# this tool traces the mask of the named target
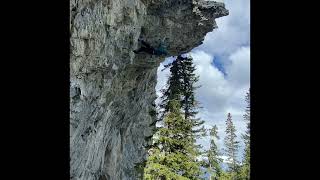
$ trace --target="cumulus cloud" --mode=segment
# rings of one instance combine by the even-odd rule
[[[225,68],[227,69],[226,72],[228,75],[228,80],[232,82],[235,85],[241,88],[242,87],[248,85],[248,83],[250,79],[250,48],[248,47],[241,47],[238,49],[230,55],[229,60],[232,62]]]
[[[225,0],[226,7],[229,11],[229,15],[225,17],[221,17],[216,20],[219,28],[207,34],[202,45],[193,49],[190,53],[194,60],[197,69],[196,72],[200,77],[198,84],[202,86],[196,92],[196,97],[203,108],[199,111],[198,117],[206,121],[204,126],[210,129],[213,125],[217,125],[220,138],[217,142],[220,151],[224,146],[225,129],[226,127],[225,122],[227,117],[227,113],[231,113],[236,130],[237,140],[241,142],[238,157],[242,158],[244,144],[240,138],[246,127],[246,122],[242,119],[246,105],[245,100],[245,96],[250,86],[250,0]],[[164,87],[169,75],[169,69],[162,71],[164,64],[172,61],[172,58],[168,58],[165,62],[161,64],[158,70],[158,83],[156,87],[158,96],[161,95],[159,90]],[[204,149],[208,149],[210,144],[210,139],[208,137],[198,140],[198,143],[202,144]],[[221,67],[216,67],[215,64],[222,64],[225,74],[221,71]]]
[[[196,50],[190,53],[194,60],[197,69],[196,74],[200,76],[199,83],[201,86],[196,92],[196,96],[203,108],[199,112],[198,116],[205,121],[206,128],[210,128],[215,125],[217,125],[220,138],[217,142],[218,147],[223,148],[224,144],[223,140],[225,136],[225,130],[226,126],[225,123],[228,112],[232,115],[234,124],[237,130],[238,141],[240,141],[241,134],[245,132],[246,125],[243,119],[244,110],[246,105],[245,102],[245,95],[250,85],[249,77],[250,71],[249,65],[250,59],[250,47],[241,47],[234,51],[236,52],[230,54],[228,58],[231,63],[225,69],[228,75],[224,76],[222,72],[212,64],[215,59],[213,56],[201,50]],[[205,138],[198,141],[198,143],[202,144],[205,150],[209,148],[209,138]],[[241,157],[243,149],[243,145],[242,141],[240,145],[241,147],[239,153],[239,158]]]
[[[165,88],[166,83],[169,76],[170,76],[170,72],[169,68],[164,69],[164,65],[171,63],[174,59],[173,57],[168,57],[170,58],[166,58],[164,62],[160,63],[160,65],[157,70],[157,77],[156,92],[158,99],[157,97],[156,103],[160,101],[160,99],[159,97],[163,96],[162,95],[160,91],[161,89]]]
[[[249,78],[250,70],[249,66],[250,58],[250,47],[240,47],[233,53],[229,55],[230,65],[226,66],[225,68],[228,75],[224,76],[222,72],[212,64],[215,59],[213,56],[201,50],[192,51],[190,54],[193,58],[196,69],[196,74],[200,76],[198,84],[202,86],[195,91],[198,100],[203,108],[199,112],[198,117],[206,121],[204,126],[208,129],[215,125],[217,125],[220,138],[217,142],[218,147],[220,147],[221,153],[224,146],[225,128],[226,128],[225,122],[228,113],[232,113],[233,121],[237,130],[238,141],[240,141],[241,134],[245,131],[246,126],[242,116],[243,116],[245,107],[245,95],[250,85]],[[164,65],[172,61],[172,58],[162,63],[158,69],[158,82],[156,87],[158,97],[162,96],[159,90],[165,87],[166,81],[170,74],[169,69],[162,71],[164,69]],[[209,148],[210,141],[209,137],[198,140],[198,143],[202,144],[205,150]],[[243,143],[241,142],[241,148],[238,155],[241,157],[243,149]],[[158,98],[156,102],[160,102]]]
[[[199,100],[203,107],[210,107],[211,113],[220,112],[225,105],[227,100],[227,97],[231,95],[231,90],[222,72],[212,65],[214,60],[212,55],[208,54],[203,51],[195,51],[190,53],[194,60],[194,64],[196,65],[196,74],[200,76],[198,84],[202,86],[197,90],[197,96]]]
[[[227,56],[236,50],[239,46],[250,45],[250,0],[225,0],[225,6],[229,11],[229,15],[216,19],[217,24],[218,28],[207,34],[203,43],[203,44],[195,49],[201,49],[210,54],[215,55],[223,56]]]

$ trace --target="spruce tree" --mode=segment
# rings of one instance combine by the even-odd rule
[[[230,113],[229,112],[227,117],[226,124],[226,135],[224,140],[225,146],[225,154],[227,157],[229,162],[227,163],[229,168],[230,169],[228,169],[230,173],[235,174],[238,172],[238,167],[237,154],[239,146],[239,142],[237,141],[236,140],[236,136],[237,137],[235,133],[236,131],[235,127],[232,121],[232,117]]]
[[[223,160],[219,157],[220,155],[217,145],[216,144],[216,140],[220,139],[219,138],[218,133],[218,129],[216,125],[214,125],[214,127],[210,129],[210,148],[207,155],[208,157],[209,170],[210,176],[210,180],[218,180],[221,175],[222,171],[220,164],[222,161]]]
[[[248,180],[250,179],[250,88],[246,95],[245,100],[247,104],[247,105],[244,116],[243,117],[247,124],[245,134],[242,135],[242,137],[244,141],[245,146],[243,158],[241,169],[241,179]]]
[[[205,122],[195,117],[198,112],[197,109],[201,107],[199,107],[199,102],[195,98],[194,91],[200,86],[195,86],[199,78],[195,73],[196,68],[193,64],[193,60],[191,56],[187,57],[184,57],[180,55],[171,63],[165,66],[165,68],[170,68],[170,72],[171,74],[167,82],[167,88],[162,90],[163,95],[161,98],[162,102],[160,105],[161,110],[160,113],[160,121],[162,120],[164,115],[168,112],[169,107],[168,106],[168,101],[173,100],[177,100],[180,102],[180,106],[184,114],[184,119],[188,119],[192,122],[193,126],[192,131],[195,139],[205,136],[205,130],[203,126],[202,126]]]
[[[181,73],[182,65],[180,60],[179,59],[179,55],[178,58],[171,63],[168,64],[164,66],[166,68],[164,69],[170,68],[170,75],[167,81],[166,88],[162,89],[161,91],[163,95],[161,96],[160,113],[160,121],[163,120],[165,114],[169,112],[169,101],[172,100],[177,100],[180,102],[182,95],[181,90],[182,92],[182,82]]]
[[[200,86],[196,86],[197,81],[198,83],[199,77],[195,73],[196,68],[193,64],[193,60],[191,56],[187,57],[182,57],[180,56],[178,57],[182,63],[182,67],[181,72],[183,80],[182,87],[182,94],[181,107],[183,108],[185,119],[190,119],[191,123],[192,122],[194,138],[197,139],[202,137],[205,136],[205,130],[203,125],[205,121],[198,119],[200,118],[195,118],[196,114],[198,113],[197,109],[199,109],[199,103],[200,102],[196,101],[194,91]],[[200,145],[199,148],[201,148]]]
[[[183,180],[186,179],[194,180],[199,179],[201,173],[200,168],[200,162],[196,161],[197,153],[194,147],[194,144],[192,135],[185,132],[189,132],[193,125],[189,122],[186,122],[181,112],[180,108],[180,104],[178,100],[169,101],[169,113],[165,115],[164,120],[164,127],[160,128],[156,135],[154,140],[156,145],[151,150],[145,169],[144,179],[149,180],[163,180],[179,179]]]
[[[201,146],[196,144],[196,139],[205,135],[205,128],[201,125],[205,122],[194,117],[197,113],[198,104],[193,93],[196,88],[195,84],[198,80],[198,77],[194,74],[195,68],[190,57],[186,57],[178,56],[175,61],[165,66],[165,68],[170,68],[171,75],[168,79],[166,88],[162,90],[163,96],[161,97],[162,101],[160,105],[160,117],[159,119],[162,123],[162,127],[159,128],[154,143],[153,153],[148,159],[145,173],[145,177],[151,177],[155,178],[154,175],[159,175],[160,169],[156,171],[151,170],[155,165],[162,168],[162,172],[170,172],[164,169],[168,168],[173,174],[190,179],[199,179],[201,173],[200,168],[201,164],[196,158],[203,153],[200,150]],[[155,158],[159,155],[163,159]],[[163,177],[168,178],[165,175]]]
[[[181,101],[181,105],[184,111],[185,120],[186,119],[191,118],[195,116],[198,112],[197,111],[198,105],[197,107],[198,102],[195,100],[194,91],[194,90],[199,87],[194,85],[199,79],[198,75],[197,77],[194,71],[196,70],[195,66],[193,64],[193,60],[191,56],[187,57],[183,57],[179,56],[178,58],[182,65],[181,66],[181,77],[183,78],[182,89],[182,93],[183,97]]]

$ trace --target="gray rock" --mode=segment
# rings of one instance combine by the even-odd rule
[[[211,2],[205,2],[197,0],[71,0],[70,19],[71,38],[70,73],[70,167],[71,180],[130,180],[141,179],[142,166],[146,156],[146,147],[150,143],[148,139],[154,132],[155,125],[154,106],[151,106],[156,98],[155,88],[157,68],[160,62],[164,60],[164,56],[159,57],[146,54],[134,54],[133,50],[138,48],[138,37],[142,38],[155,47],[162,41],[167,45],[170,56],[177,55],[184,53],[201,44],[206,33],[216,28],[215,18],[228,15],[223,3]]]

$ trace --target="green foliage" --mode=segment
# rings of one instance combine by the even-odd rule
[[[232,118],[230,112],[228,115],[226,132],[227,134],[225,141],[226,147],[227,147],[226,154],[228,158],[232,163],[229,164],[229,171],[227,172],[223,172],[219,180],[249,180],[250,178],[250,89],[245,98],[247,105],[245,112],[244,119],[247,123],[247,128],[244,134],[242,134],[242,139],[244,140],[245,146],[244,153],[242,161],[241,166],[239,165],[237,161],[233,161],[233,159],[235,159],[238,147],[238,142],[234,139],[236,138],[235,131],[236,131],[234,126],[232,122]]]
[[[244,155],[241,168],[240,171],[240,178],[244,180],[249,180],[250,178],[250,88],[249,91],[248,91],[245,99],[246,99],[247,106],[246,108],[245,115],[243,116],[245,121],[247,122],[247,129],[245,133],[245,134],[242,135],[245,145]]]
[[[167,88],[162,90],[163,95],[160,108],[164,110],[160,112],[160,120],[163,124],[158,130],[154,137],[154,144],[152,149],[150,149],[149,157],[147,163],[144,173],[145,174],[144,179],[173,179],[184,179],[195,180],[200,179],[202,172],[200,168],[202,161],[197,161],[197,157],[201,154],[200,150],[201,146],[196,144],[196,139],[205,135],[205,130],[203,126],[204,121],[194,118],[197,113],[198,104],[194,96],[194,91],[197,87],[195,85],[199,78],[194,74],[195,69],[191,57],[186,57],[178,56],[177,59],[170,64],[165,66],[165,68],[170,68],[171,74],[167,82]]]
[[[241,180],[243,179],[238,179],[237,174],[238,173],[232,172],[222,172],[221,175],[218,180]]]
[[[250,179],[249,172],[250,168],[249,170],[250,167],[248,165],[244,164],[245,165],[242,165],[237,175],[237,179],[242,180],[248,180]]]
[[[190,117],[194,117],[197,113],[198,105],[199,103],[195,100],[194,91],[199,86],[195,86],[196,82],[200,79],[196,75],[194,71],[196,70],[195,66],[193,65],[193,61],[192,57],[186,57],[178,56],[175,61],[165,66],[165,68],[170,68],[170,72],[171,74],[167,82],[167,88],[162,90],[163,93],[162,100],[160,107],[164,109],[162,113],[163,115],[168,112],[169,108],[168,105],[168,101],[173,100],[178,100],[182,109],[184,112],[185,119],[188,119]],[[203,124],[203,122],[196,122],[199,124]]]
[[[174,167],[178,166],[175,164],[171,167],[167,166],[167,158],[163,152],[162,154],[158,148],[155,148],[151,150],[152,151],[148,159],[146,167],[144,173],[145,171],[144,179],[147,180],[163,180],[161,179],[168,180],[172,179],[181,180],[187,180],[189,179],[182,176],[177,173],[176,172]]]
[[[217,126],[214,126],[210,131],[210,135],[211,139],[210,144],[210,149],[207,151],[208,163],[203,164],[204,167],[208,168],[208,171],[211,175],[210,180],[250,180],[250,89],[245,98],[247,105],[244,116],[243,115],[244,119],[247,123],[247,128],[244,134],[242,134],[242,138],[245,144],[244,154],[241,165],[239,163],[236,159],[239,146],[239,142],[236,139],[236,133],[235,135],[236,130],[233,124],[231,115],[229,112],[227,117],[226,126],[227,124],[226,131],[226,136],[224,140],[226,148],[225,151],[225,155],[227,155],[229,163],[228,164],[229,167],[227,171],[224,171],[220,166],[222,159],[219,158],[220,155],[216,144],[215,139],[219,139]]]
[[[178,100],[169,101],[169,113],[165,116],[164,123],[164,127],[159,129],[159,130],[156,134],[154,141],[156,146],[150,150],[149,156],[145,170],[145,174],[144,177],[146,180],[151,179],[164,179],[166,180],[173,179],[171,180],[178,179],[184,180],[185,179],[196,180],[201,174],[200,167],[200,163],[196,159],[197,155],[197,151],[195,148],[193,138],[190,130],[192,127],[191,123],[185,120],[182,115],[180,111],[180,106]]]
[[[228,163],[229,168],[229,172],[234,173],[238,171],[239,165],[238,167],[238,162],[236,158],[237,156],[237,152],[239,147],[239,143],[240,142],[236,141],[236,137],[237,137],[235,133],[236,131],[235,127],[232,121],[232,117],[230,113],[228,113],[228,116],[226,122],[226,136],[224,140],[225,145],[226,149],[225,150],[225,154],[228,158],[228,161],[231,163]]]
[[[221,160],[223,159],[219,158],[220,154],[218,150],[218,148],[216,144],[215,139],[219,139],[218,133],[218,129],[216,125],[214,127],[210,129],[210,148],[207,152],[208,162],[209,163],[204,166],[208,168],[208,171],[210,174],[211,179],[216,180],[221,176],[222,170],[220,163],[223,161]]]
[[[205,136],[205,129],[203,126],[204,121],[194,117],[198,112],[199,104],[196,100],[194,94],[194,90],[199,88],[195,85],[199,78],[195,73],[196,68],[193,64],[193,60],[192,57],[186,57],[178,56],[175,61],[165,66],[165,68],[170,68],[171,75],[168,79],[167,84],[167,88],[162,90],[163,94],[161,98],[162,102],[160,106],[163,110],[160,114],[160,120],[163,120],[163,116],[169,111],[169,101],[174,100],[178,101],[185,120],[191,123],[192,127],[190,130],[195,142],[197,139]],[[199,149],[202,147],[199,145],[195,148]]]

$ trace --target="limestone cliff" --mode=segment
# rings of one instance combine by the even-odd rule
[[[132,52],[139,47],[138,38],[142,37],[153,46],[158,46],[161,40],[167,45],[170,56],[184,53],[201,44],[206,33],[216,28],[215,18],[228,15],[223,3],[194,0],[71,0],[70,5],[70,39],[71,43],[70,66],[70,165],[70,179],[79,180],[129,180],[140,179],[141,175],[139,168],[146,157],[146,148],[155,128],[155,112],[154,101],[156,97],[155,90],[157,66],[166,57],[158,57],[146,54],[137,55]]]

